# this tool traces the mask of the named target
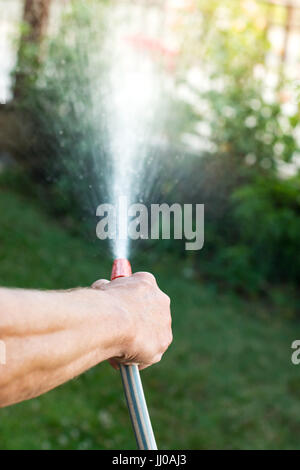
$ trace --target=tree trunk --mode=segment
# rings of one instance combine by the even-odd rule
[[[17,71],[15,75],[14,96],[14,100],[11,104],[0,105],[0,151],[9,153],[17,158],[25,154],[30,144],[34,134],[31,125],[24,118],[16,106],[18,98],[20,98],[24,89],[24,84],[27,79],[33,79],[36,77],[38,68],[40,62],[41,44],[46,32],[49,20],[50,8],[52,0],[24,0],[24,5],[23,18],[24,28],[20,40],[17,63]]]
[[[24,22],[30,26],[30,31],[24,34],[23,40],[32,42],[40,44],[46,31],[48,23],[49,17],[50,8],[51,0],[25,0],[24,11],[24,16],[23,14]]]
[[[26,78],[33,79],[35,78],[40,60],[41,44],[46,32],[49,20],[50,8],[52,0],[25,0],[23,16],[24,29],[21,37],[18,55],[17,68],[14,91],[14,98],[16,99],[22,94],[22,87]]]

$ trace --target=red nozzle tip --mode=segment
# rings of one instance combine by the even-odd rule
[[[120,277],[127,277],[132,275],[132,271],[130,263],[127,259],[119,258],[121,259],[116,259],[113,264],[111,276],[111,280],[113,280]]]

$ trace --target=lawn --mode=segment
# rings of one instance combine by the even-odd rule
[[[134,269],[151,270],[156,274],[160,285],[172,298],[174,343],[160,363],[141,373],[159,449],[250,449],[300,448],[300,368],[291,364],[291,342],[299,336],[299,322],[286,319],[289,307],[288,300],[277,306],[267,301],[243,299],[231,293],[222,292],[199,281],[187,279],[184,263],[169,256],[144,254],[135,261]],[[119,374],[106,364],[101,364],[69,383],[39,398],[0,410],[0,449],[135,449],[135,444],[123,395]],[[0,190],[0,285],[31,288],[56,289],[89,284],[97,278],[109,276],[110,264],[108,255],[103,252],[99,241],[99,254],[96,244],[70,234],[55,221],[44,214],[39,204],[7,190]]]

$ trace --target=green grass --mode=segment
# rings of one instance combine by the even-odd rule
[[[299,448],[300,419],[300,367],[290,364],[291,342],[298,337],[299,323],[284,318],[289,306],[288,299],[277,308],[265,302],[244,300],[228,293],[220,294],[212,287],[185,278],[185,265],[169,256],[144,254],[135,264],[135,269],[150,270],[157,275],[159,283],[172,299],[174,342],[161,363],[141,373],[159,448],[164,449],[231,449],[258,449]],[[101,364],[74,380],[39,398],[0,410],[0,449],[135,449],[135,444],[124,400],[119,374],[106,364]],[[97,278],[109,276],[110,262],[106,253],[98,253],[93,244],[70,235],[44,214],[38,205],[7,190],[0,192],[0,285],[39,288],[64,288],[80,285],[87,285]]]

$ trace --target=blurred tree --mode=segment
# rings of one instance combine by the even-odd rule
[[[30,78],[32,79],[36,77],[36,73],[40,60],[40,56],[41,44],[48,26],[50,10],[52,0],[25,0],[24,6],[23,19],[24,24],[22,30],[18,55],[17,70],[14,91],[14,97],[17,98],[22,92],[24,79]]]
[[[164,99],[168,114],[163,130],[164,147],[154,149],[163,177],[161,192],[164,202],[205,203],[205,247],[200,253],[192,253],[195,274],[248,293],[268,292],[270,283],[288,283],[298,285],[300,278],[300,263],[293,262],[294,253],[299,252],[299,175],[283,179],[279,169],[299,155],[300,108],[293,106],[287,113],[285,92],[289,85],[282,74],[275,77],[264,61],[270,47],[266,35],[266,18],[264,6],[255,3],[213,0],[209,3],[199,0],[199,6],[191,16],[182,14],[174,26],[182,41],[173,87],[169,87]],[[23,123],[31,123],[33,139],[21,148],[19,159],[28,172],[45,185],[59,195],[59,210],[69,215],[95,205],[105,193],[105,176],[110,170],[109,117],[106,113],[106,103],[110,96],[107,78],[110,62],[116,58],[101,53],[106,35],[108,5],[105,1],[93,0],[86,2],[77,0],[63,20],[57,36],[48,41],[47,60],[37,65],[38,80],[28,74],[21,99],[17,101],[23,114]],[[33,40],[33,52],[37,55],[42,39],[42,28],[38,34],[29,36],[29,54]],[[160,242],[156,249],[179,251],[184,249],[172,241]],[[156,169],[152,149],[148,149],[151,168]]]
[[[49,20],[50,8],[52,0],[25,0],[24,4],[23,19],[20,42],[18,53],[17,66],[15,71],[14,102],[0,106],[0,151],[8,152],[22,162],[32,136],[32,129],[16,105],[20,98],[26,94],[26,85],[34,82],[37,77],[40,62],[41,52],[41,45],[46,32]]]

